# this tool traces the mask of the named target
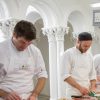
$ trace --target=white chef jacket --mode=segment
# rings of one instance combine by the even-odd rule
[[[29,46],[28,47],[28,48],[23,51],[18,51],[13,44],[11,40],[7,40],[2,43],[0,43],[0,89],[2,89],[6,91],[12,91],[12,90],[18,93],[24,100],[25,97],[25,99],[29,96],[32,91],[34,87],[33,81],[33,77],[34,75],[38,78],[43,77],[47,78],[47,73],[45,67],[45,66],[40,50],[32,44]]]
[[[100,78],[100,54],[96,54],[94,57],[94,64],[96,71],[97,76],[99,76]],[[99,92],[100,92],[100,81],[97,81],[97,87],[96,91]]]
[[[81,53],[76,47],[72,47],[74,48],[71,48],[65,51],[62,57],[61,66],[62,66],[62,70],[63,80],[64,80],[70,76],[71,76],[81,85],[85,87],[89,88],[90,82],[90,80],[95,79],[96,79],[96,75],[95,68],[94,69],[92,54],[91,56],[90,52],[87,51],[86,53]],[[67,83],[66,91],[67,97],[71,97],[73,95],[79,95],[77,96],[81,95],[80,91],[77,89],[68,84]]]

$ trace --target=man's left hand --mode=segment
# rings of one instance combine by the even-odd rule
[[[36,95],[33,95],[29,96],[30,97],[26,100],[37,100],[37,96]]]

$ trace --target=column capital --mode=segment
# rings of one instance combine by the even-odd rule
[[[56,30],[56,35],[55,33],[56,39],[57,40],[64,40],[64,35],[67,34],[68,34],[69,28],[70,27],[57,27]]]
[[[11,19],[1,20],[0,23],[0,28],[4,34],[6,38],[8,38],[12,35],[13,29],[15,25],[19,20],[20,19],[9,18]]]
[[[69,27],[62,27],[61,26],[57,27],[45,28],[42,29],[43,34],[49,36],[47,37],[52,37],[52,36],[56,38],[58,40],[62,40],[64,36],[64,35],[68,33]]]
[[[46,34],[50,43],[51,42],[55,41],[55,32],[56,34],[55,28],[42,28],[42,32],[45,36]]]

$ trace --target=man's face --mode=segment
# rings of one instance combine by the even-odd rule
[[[83,53],[85,53],[90,47],[92,43],[92,41],[90,40],[86,41],[79,41],[79,50]]]
[[[13,36],[12,41],[17,49],[17,50],[22,51],[26,49],[32,42],[33,41],[29,41],[27,40],[23,37],[19,37]]]

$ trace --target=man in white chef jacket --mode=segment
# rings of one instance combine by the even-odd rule
[[[23,20],[21,20],[15,25],[12,38],[1,43],[0,44],[0,100],[36,100],[38,96],[43,88],[45,84],[47,76],[47,74],[44,63],[43,58],[40,51],[37,47],[32,44],[32,42],[36,37],[36,30],[33,24],[30,22]],[[37,83],[35,87],[34,86],[33,81],[33,77],[36,76],[37,78]]]
[[[77,96],[87,95],[89,92],[90,91],[95,91],[96,87],[95,84],[96,86],[96,74],[93,62],[93,58],[91,54],[88,50],[90,47],[92,43],[92,37],[90,33],[86,32],[83,32],[79,34],[78,37],[76,44],[76,46],[68,49],[68,50],[65,51],[62,57],[62,63],[61,61],[62,66],[60,67],[62,67],[62,71],[63,79],[66,83],[67,85],[66,89],[67,99],[69,96],[69,99],[72,95]]]
[[[96,54],[94,57],[94,64],[96,71],[97,77],[96,88],[97,86],[96,92],[100,92],[100,54]]]

